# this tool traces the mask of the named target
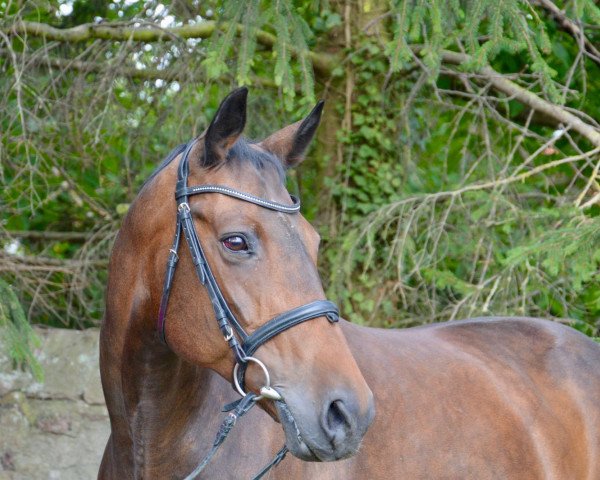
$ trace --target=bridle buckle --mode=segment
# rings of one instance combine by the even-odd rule
[[[226,342],[228,342],[232,339],[234,335],[232,327],[229,325],[225,325],[225,327],[224,328],[226,333],[224,333],[223,337]]]

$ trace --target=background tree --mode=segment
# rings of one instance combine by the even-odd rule
[[[101,316],[108,253],[122,217],[141,184],[170,149],[202,131],[223,96],[237,84],[251,86],[249,135],[258,138],[306,113],[318,97],[327,101],[323,125],[309,161],[290,176],[290,189],[301,192],[307,217],[317,225],[324,240],[321,266],[329,297],[340,301],[345,316],[354,321],[379,326],[402,326],[490,313],[542,316],[568,322],[594,336],[600,311],[599,249],[600,151],[600,10],[592,0],[505,0],[393,0],[200,2],[195,0],[158,1],[114,0],[0,1],[0,168],[2,223],[0,227],[2,287],[16,293],[29,321],[80,328],[97,324]]]

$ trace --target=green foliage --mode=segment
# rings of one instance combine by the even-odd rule
[[[152,43],[91,40],[79,43],[46,42],[41,38],[11,35],[0,39],[0,183],[2,187],[0,255],[4,291],[11,284],[11,302],[1,301],[4,323],[21,326],[24,317],[14,301],[15,293],[32,322],[73,327],[96,325],[101,320],[108,254],[121,220],[143,182],[172,147],[202,132],[226,92],[242,83],[252,87],[248,136],[258,138],[301,117],[315,103],[315,90],[328,101],[316,153],[292,176],[291,185],[301,193],[306,211],[323,236],[322,272],[330,295],[342,304],[344,315],[354,321],[377,326],[405,326],[482,314],[512,314],[573,319],[575,329],[597,336],[600,301],[598,271],[598,207],[592,200],[600,188],[595,177],[598,155],[591,155],[516,179],[555,160],[591,150],[587,140],[542,115],[532,113],[524,103],[495,91],[480,70],[487,65],[537,96],[568,108],[593,127],[600,116],[600,69],[591,56],[580,51],[580,44],[540,7],[517,0],[412,0],[351,3],[349,16],[341,3],[290,0],[233,2],[74,1],[72,13],[60,13],[61,1],[3,3],[0,24],[4,28],[19,20],[40,22],[61,28],[100,21],[175,27],[213,19],[218,26],[210,39],[177,39]],[[582,25],[590,42],[598,44],[600,11],[592,0],[557,2],[575,24]],[[331,69],[314,77],[311,61],[323,53],[333,59]],[[444,51],[470,54],[472,62],[458,66],[444,61]],[[23,327],[12,327],[22,345],[32,346]],[[20,362],[33,358],[13,345],[13,357]],[[43,237],[46,233],[73,232],[76,237]],[[350,29],[350,48],[345,50],[345,29]],[[64,60],[63,66],[51,67],[54,60]],[[75,68],[78,61],[94,67]]]
[[[574,217],[564,226],[544,233],[532,243],[519,246],[509,251],[505,261],[506,265],[516,265],[533,258],[539,259],[546,272],[553,277],[569,278],[575,292],[579,292],[597,275],[600,261],[600,251],[597,246],[600,242],[600,223],[598,219],[580,215],[579,212],[574,212]],[[589,306],[599,307],[594,300]],[[591,314],[596,315],[600,310],[596,309]],[[567,214],[562,218],[569,218]]]
[[[524,61],[560,48],[560,57],[545,57],[547,75],[537,72],[552,99],[557,97],[550,91],[570,76],[578,51],[574,43],[526,5],[515,2],[513,14],[528,21],[528,30],[510,32],[506,16],[512,13],[489,2],[472,3],[467,24],[461,2],[422,2],[400,2],[396,5],[393,41],[385,46],[390,67],[377,65],[379,41],[360,38],[361,51],[349,56],[356,82],[352,109],[353,129],[339,137],[346,147],[344,163],[340,163],[338,177],[329,183],[336,198],[339,218],[334,231],[345,233],[338,238],[325,234],[327,267],[322,270],[332,275],[328,293],[341,302],[351,321],[373,325],[403,326],[476,315],[523,315],[577,319],[573,325],[591,336],[597,335],[600,291],[598,275],[598,208],[569,207],[585,186],[598,156],[586,165],[562,165],[518,182],[513,177],[562,155],[577,154],[573,141],[558,140],[550,153],[528,155],[552,136],[552,128],[536,125],[523,136],[521,124],[525,110],[521,105],[494,98],[491,105],[479,95],[487,91],[484,82],[469,82],[471,95],[460,96],[465,84],[443,75],[435,76],[439,63],[432,46],[451,50],[458,40],[466,47],[469,38],[478,39],[467,50],[478,62],[460,68],[475,70],[490,61],[498,71],[511,72],[528,66]],[[423,59],[427,74],[414,70],[414,56],[408,45],[416,41],[427,44]],[[440,45],[434,37],[433,8],[453,9],[442,14],[445,35]],[[572,106],[582,99],[562,91],[561,98]],[[587,112],[597,108],[597,101],[588,94],[584,101]],[[515,124],[508,123],[496,113],[508,111]],[[597,89],[581,77],[573,85]],[[404,76],[390,77],[390,70],[402,72]],[[482,28],[489,34],[481,41]],[[518,35],[521,45],[511,41]]]
[[[372,80],[387,72],[386,62],[381,58],[379,46],[372,44],[365,44],[360,53],[351,55],[350,60],[356,69],[357,94],[352,107],[352,129],[338,132],[338,140],[348,147],[348,161],[340,165],[339,176],[345,179],[343,183],[333,182],[329,185],[334,197],[345,204],[350,221],[360,219],[375,208],[398,199],[397,192],[401,184],[401,165],[392,160],[398,146],[394,140],[397,135],[397,123],[387,115],[371,115],[367,112],[377,112],[386,100],[386,96],[377,83]],[[343,212],[340,221],[345,221],[346,212]]]
[[[226,2],[220,21],[224,27],[216,30],[213,40],[207,51],[207,56],[203,63],[210,78],[216,79],[229,72],[230,68],[226,60],[231,58],[230,52],[235,48],[237,65],[236,80],[241,85],[252,85],[251,75],[258,57],[267,62],[267,57],[257,55],[257,33],[259,29],[273,30],[276,40],[273,55],[275,61],[273,70],[275,85],[281,88],[286,108],[291,111],[297,103],[293,101],[296,94],[296,77],[299,77],[303,95],[303,104],[314,104],[314,81],[308,43],[312,38],[312,31],[290,0],[279,0],[275,2],[256,0],[250,0],[246,2]],[[325,28],[331,28],[337,23],[329,15],[325,23]],[[235,37],[238,31],[241,31],[239,45]],[[296,65],[292,60],[293,52],[297,57]]]
[[[40,364],[35,357],[32,349],[40,346],[40,342],[27,320],[17,297],[10,285],[0,279],[0,297],[2,300],[0,303],[0,330],[2,333],[3,339],[2,343],[10,358],[15,362],[18,367],[28,367],[31,371],[37,381],[43,381],[43,371]]]
[[[530,3],[519,0],[462,0],[445,1],[439,0],[397,0],[392,2],[392,22],[393,40],[387,44],[387,52],[390,59],[390,68],[395,73],[414,61],[410,44],[424,44],[425,48],[420,51],[424,64],[429,68],[433,80],[438,76],[441,60],[441,49],[463,50],[472,56],[473,62],[464,69],[476,70],[493,61],[501,54],[522,56],[527,62],[526,67],[539,77],[546,92],[553,101],[560,102],[561,98],[553,80],[558,72],[548,64],[547,57],[552,51],[552,43],[548,35],[546,24]],[[575,2],[578,10],[577,17],[582,18],[586,13],[594,20],[599,10],[592,0]]]

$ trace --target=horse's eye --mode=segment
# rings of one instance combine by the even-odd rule
[[[223,245],[230,251],[239,252],[248,251],[248,246],[246,241],[243,237],[235,235],[235,236],[228,237],[222,240]]]

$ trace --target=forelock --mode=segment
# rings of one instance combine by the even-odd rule
[[[257,170],[262,170],[274,167],[283,185],[286,177],[285,170],[280,160],[273,154],[263,149],[256,147],[254,143],[244,138],[240,138],[229,151],[227,157],[227,162],[232,162],[249,163],[254,166]]]

